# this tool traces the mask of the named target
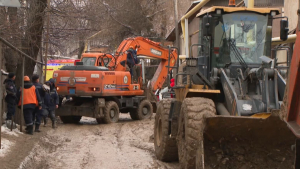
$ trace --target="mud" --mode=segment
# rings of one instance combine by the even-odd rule
[[[207,169],[215,168],[220,169],[234,168],[245,169],[251,168],[256,169],[290,169],[294,168],[295,150],[294,152],[295,137],[284,122],[280,120],[280,117],[272,116],[265,120],[234,118],[224,119],[226,118],[214,119],[217,120],[208,122],[218,124],[218,126],[209,125],[207,128],[204,139],[205,157],[205,165]]]
[[[61,169],[66,168],[88,168],[90,169],[95,168],[112,169],[143,168],[147,169],[158,168],[175,169],[178,167],[178,163],[164,163],[157,160],[154,153],[153,138],[154,119],[139,121],[132,121],[128,114],[121,114],[119,123],[106,125],[102,124],[98,125],[95,119],[83,117],[79,125],[65,124],[59,124],[58,128],[54,130],[50,130],[34,147],[27,157],[23,161],[20,165],[20,169],[34,168],[38,169],[59,168]]]

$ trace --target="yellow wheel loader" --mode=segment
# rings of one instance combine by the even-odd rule
[[[186,57],[186,72],[176,74],[176,84],[174,88],[176,99],[163,99],[158,104],[155,122],[154,136],[155,152],[158,159],[167,162],[179,160],[181,168],[188,169],[202,169],[206,168],[229,169],[246,169],[250,168],[265,169],[280,168],[284,169],[293,168],[294,152],[291,148],[295,142],[295,137],[284,122],[279,117],[279,111],[283,100],[286,83],[278,67],[271,58],[272,22],[282,10],[271,8],[255,8],[235,7],[231,0],[230,7],[214,6],[203,11],[196,16],[200,18],[199,43],[191,46],[198,46],[198,56]],[[288,23],[287,18],[281,18],[281,39],[286,40],[288,32]],[[178,76],[188,76],[187,81],[182,83],[186,85],[178,85]]]

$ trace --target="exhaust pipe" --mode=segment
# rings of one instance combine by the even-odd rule
[[[235,0],[229,0],[229,5],[227,6],[232,7],[236,7],[236,5]]]

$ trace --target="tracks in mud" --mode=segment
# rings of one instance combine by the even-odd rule
[[[128,115],[122,114],[120,122],[116,124],[102,125],[98,125],[94,119],[86,118],[82,120],[81,125],[61,125],[55,130],[49,131],[47,135],[43,137],[40,143],[36,145],[27,158],[23,162],[20,168],[24,169],[31,168],[45,169],[49,168],[103,168],[108,169],[112,168],[116,169],[135,168],[167,168],[177,168],[177,164],[169,164],[158,161],[155,157],[152,137],[153,133],[154,117],[152,120],[136,121],[131,121]]]

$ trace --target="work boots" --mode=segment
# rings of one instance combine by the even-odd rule
[[[39,129],[40,125],[41,124],[36,124],[35,127],[35,132],[41,132]]]
[[[33,125],[31,125],[27,126],[27,128],[26,133],[30,135],[33,135]]]
[[[47,118],[44,118],[44,127],[46,127],[47,122]]]
[[[56,128],[56,122],[54,121],[52,121],[52,127],[53,129]]]

